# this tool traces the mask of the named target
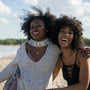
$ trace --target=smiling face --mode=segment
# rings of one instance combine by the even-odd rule
[[[66,48],[70,46],[71,46],[72,41],[73,39],[73,35],[74,35],[73,31],[71,31],[69,27],[63,27],[65,28],[61,28],[58,36],[58,41],[61,48]]]
[[[34,19],[31,24],[30,27],[30,33],[33,39],[37,41],[41,41],[45,39],[46,39],[46,30],[44,22],[40,19]]]

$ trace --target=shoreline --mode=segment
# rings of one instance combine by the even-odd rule
[[[19,47],[21,45],[17,44],[19,45],[12,45],[14,44],[10,45],[1,45],[0,43],[0,46],[12,47]]]

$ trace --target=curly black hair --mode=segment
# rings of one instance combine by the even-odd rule
[[[73,40],[71,44],[72,49],[78,49],[83,47],[83,38],[82,34],[83,35],[82,31],[83,31],[82,24],[78,19],[77,21],[76,17],[71,17],[73,16],[70,17],[66,15],[62,15],[54,21],[51,25],[52,27],[51,34],[50,38],[53,43],[54,44],[58,45],[60,47],[59,43],[58,42],[58,35],[61,29],[61,28],[65,27],[69,27],[71,30],[72,32],[73,30],[74,34]]]
[[[45,24],[46,30],[50,30],[50,26],[49,26],[51,22],[56,19],[56,16],[50,13],[50,9],[48,7],[47,10],[44,15],[42,11],[41,8],[38,8],[38,7],[34,7],[35,6],[31,7],[32,11],[27,11],[25,16],[22,18],[23,19],[23,22],[21,27],[21,31],[23,31],[24,34],[26,35],[28,40],[29,40],[32,38],[30,34],[30,25],[31,23],[34,19],[41,19],[44,23]],[[46,32],[46,36],[49,38],[50,35],[49,35],[49,31],[48,32]],[[32,11],[34,11],[32,12]],[[36,12],[36,13],[35,13]]]

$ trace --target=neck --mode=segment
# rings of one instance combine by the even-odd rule
[[[47,37],[43,37],[42,39],[35,39],[37,40],[33,39],[31,39],[37,42],[43,41],[47,39]]]
[[[64,48],[62,49],[61,47],[62,52],[62,56],[65,58],[66,58],[72,55],[74,50],[70,47],[68,48]]]

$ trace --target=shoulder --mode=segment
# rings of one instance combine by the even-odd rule
[[[25,46],[26,43],[28,43],[28,41],[23,42],[20,46],[21,47]]]
[[[24,45],[29,41],[26,41],[22,43],[19,48],[20,49],[26,46]]]
[[[77,55],[80,63],[83,64],[89,64],[90,62],[90,56],[89,58],[85,52],[80,52],[82,51],[78,50],[78,55]]]
[[[26,41],[22,43],[18,49],[16,55],[19,54],[24,50],[25,50],[25,44],[28,42]]]
[[[61,50],[57,45],[53,44],[52,43],[51,41],[50,46],[51,44],[51,49],[55,52],[59,53],[60,55],[61,51]]]

